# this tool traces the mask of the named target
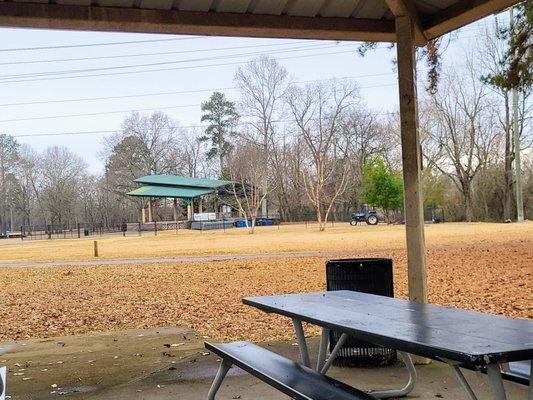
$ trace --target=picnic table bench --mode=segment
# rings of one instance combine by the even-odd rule
[[[211,390],[209,399],[213,399],[227,371],[228,364],[235,364],[285,393],[300,399],[323,399],[318,394],[298,391],[300,387],[316,381],[320,388],[337,387],[346,391],[345,395],[360,396],[365,394],[359,391],[349,392],[346,386],[336,386],[338,381],[322,379],[348,335],[355,336],[361,340],[397,350],[407,369],[409,378],[404,388],[369,392],[370,399],[406,396],[416,384],[416,372],[409,354],[427,357],[448,364],[470,400],[478,399],[463,373],[462,367],[486,373],[494,400],[507,400],[503,379],[529,384],[528,399],[533,400],[533,386],[527,375],[527,364],[533,360],[533,321],[511,318],[490,314],[445,307],[350,291],[333,291],[326,292],[243,298],[243,303],[270,313],[280,314],[292,318],[303,366],[299,366],[268,351],[260,352],[254,344],[207,345],[224,360]],[[316,371],[312,371],[302,321],[322,327]],[[327,357],[327,347],[330,330],[342,333],[340,340]],[[278,364],[287,366],[282,376],[276,375]],[[364,397],[330,397],[334,399],[367,399]],[[240,345],[239,355],[247,360],[237,361],[236,352]]]
[[[216,394],[224,377],[233,364],[294,399],[301,400],[375,400],[372,396],[336,380],[290,360],[268,350],[247,342],[236,342],[224,344],[213,344],[205,342],[205,347],[222,358],[222,364],[208,395],[208,400],[214,400]]]

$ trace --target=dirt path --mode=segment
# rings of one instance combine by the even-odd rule
[[[250,254],[217,255],[195,256],[159,257],[161,258],[141,258],[103,259],[98,259],[82,261],[78,260],[49,262],[0,262],[0,268],[23,268],[46,267],[71,266],[121,265],[173,263],[210,262],[239,260],[274,259],[314,257],[340,257],[348,255],[353,255],[357,251],[306,251],[304,252],[288,252],[272,253]]]

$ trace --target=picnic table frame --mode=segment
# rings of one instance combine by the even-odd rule
[[[322,327],[317,366],[318,371],[325,374],[349,334],[380,346],[389,347],[397,350],[409,373],[409,381],[403,389],[370,392],[373,397],[380,398],[405,396],[412,390],[416,382],[416,373],[409,354],[415,354],[448,364],[470,400],[478,400],[462,371],[462,367],[486,371],[494,400],[507,400],[500,368],[513,361],[533,360],[533,321],[512,318],[490,314],[445,307],[350,291],[332,291],[327,292],[254,297],[243,298],[243,303],[267,312],[283,315],[292,319],[303,364],[310,367],[310,359],[302,324],[304,322]],[[339,341],[326,361],[329,329],[342,333]],[[528,399],[533,400],[533,386],[530,380]]]

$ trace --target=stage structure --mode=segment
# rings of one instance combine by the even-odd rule
[[[154,218],[154,200],[160,198],[173,200],[173,215],[174,221],[178,221],[179,217],[178,208],[178,199],[182,200],[187,209],[187,220],[191,222],[194,218],[194,206],[196,200],[199,215],[205,212],[203,198],[206,196],[213,195],[217,197],[220,191],[226,193],[228,187],[232,183],[228,181],[187,177],[171,175],[148,175],[136,179],[133,181],[141,186],[127,193],[128,196],[143,197],[146,201],[141,211],[141,222],[153,222]],[[215,214],[219,211],[215,205]]]

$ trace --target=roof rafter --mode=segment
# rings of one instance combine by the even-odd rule
[[[167,10],[123,8],[6,2],[0,2],[0,26],[24,27],[54,29],[65,29],[154,33],[235,36],[314,39],[390,42],[395,40],[394,21],[367,19],[319,17],[321,18],[209,12],[196,12]]]
[[[415,42],[417,46],[424,46],[428,41],[424,32],[423,26],[419,17],[418,12],[414,3],[413,0],[385,0],[386,3],[391,11],[395,17],[409,16],[413,22],[415,33]]]
[[[440,36],[487,16],[501,11],[518,3],[518,0],[462,0],[457,3],[445,9],[434,16],[423,21],[425,28],[425,34],[428,39],[432,39]]]

